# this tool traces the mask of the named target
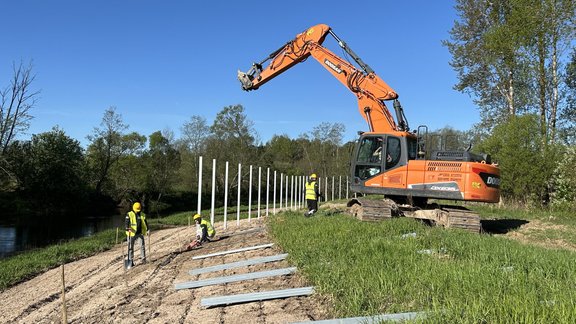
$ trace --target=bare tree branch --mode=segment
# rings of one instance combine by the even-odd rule
[[[25,67],[22,62],[17,66],[14,62],[13,67],[13,77],[10,85],[0,92],[0,155],[4,155],[9,145],[19,133],[27,130],[32,117],[29,112],[35,105],[40,92],[39,90],[35,91],[30,88],[36,76],[32,74],[33,66],[31,62]]]

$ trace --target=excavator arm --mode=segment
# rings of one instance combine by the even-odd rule
[[[247,73],[238,71],[238,78],[242,85],[243,90],[249,91],[254,90],[295,65],[304,61],[311,55],[316,60],[352,92],[356,95],[358,102],[358,108],[361,115],[366,121],[371,132],[409,131],[409,128],[396,92],[390,87],[341,40],[336,36],[329,26],[320,24],[306,30],[277,50],[273,52],[265,59],[258,63],[254,63]],[[340,47],[359,65],[360,69],[333,53],[322,45],[328,34],[334,37]],[[394,106],[398,123],[393,118],[384,102],[389,100],[394,100]]]

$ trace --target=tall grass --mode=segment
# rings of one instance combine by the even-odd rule
[[[428,227],[411,219],[395,219],[374,223],[358,221],[346,215],[304,217],[299,213],[288,213],[270,218],[271,234],[289,255],[291,259],[319,291],[332,297],[335,303],[334,316],[344,317],[415,311],[425,311],[428,315],[424,322],[456,323],[576,323],[576,253],[528,246],[502,238],[459,231]],[[404,238],[403,234],[417,233]]]

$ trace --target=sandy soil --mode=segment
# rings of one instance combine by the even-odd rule
[[[139,248],[137,244],[135,253],[136,265],[132,269],[124,270],[124,258],[126,251],[126,243],[120,244],[110,250],[88,258],[69,263],[64,266],[65,274],[67,319],[69,323],[287,323],[323,319],[328,317],[329,304],[317,294],[309,296],[246,303],[205,309],[200,304],[201,299],[206,297],[248,293],[310,286],[297,272],[292,275],[260,279],[189,289],[175,290],[176,283],[222,276],[291,267],[286,260],[191,276],[188,271],[197,268],[283,253],[277,246],[196,260],[192,260],[193,256],[201,255],[272,243],[266,231],[264,220],[252,219],[250,223],[244,219],[239,225],[235,221],[229,222],[226,230],[221,223],[215,225],[220,240],[208,243],[196,250],[178,253],[179,248],[190,241],[194,233],[194,227],[183,227],[160,230],[152,233],[148,263],[139,265]],[[0,293],[0,323],[53,323],[62,321],[62,268],[55,268]]]

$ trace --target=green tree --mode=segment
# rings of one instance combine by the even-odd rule
[[[179,180],[177,186],[180,190],[192,191],[194,187],[197,183],[198,157],[206,154],[207,144],[209,138],[211,134],[210,127],[204,117],[194,115],[185,123],[181,126],[181,137],[176,145],[180,153],[181,159],[181,167],[179,171]]]
[[[503,198],[523,203],[533,203],[540,204],[545,203],[549,200],[548,195],[549,180],[551,176],[558,159],[554,146],[549,146],[543,151],[541,147],[542,137],[539,127],[539,118],[535,113],[513,117],[507,122],[495,127],[492,134],[482,143],[480,148],[486,152],[490,152],[495,162],[499,163],[501,174],[501,194]]]
[[[271,166],[274,169],[284,174],[297,174],[296,166],[297,162],[303,158],[303,148],[295,141],[291,139],[286,135],[274,135],[266,144],[264,148],[264,157],[266,164]]]
[[[573,48],[571,55],[570,60],[566,67],[567,105],[561,112],[561,133],[560,138],[570,145],[576,144],[576,48]]]
[[[87,150],[87,158],[91,174],[91,183],[93,183],[96,193],[101,195],[104,191],[111,193],[116,189],[111,187],[112,183],[104,190],[106,184],[109,180],[110,171],[113,165],[125,154],[135,154],[142,149],[146,139],[137,133],[123,134],[128,127],[123,121],[121,115],[117,113],[115,107],[110,107],[105,112],[101,124],[101,128],[94,128],[93,134],[88,136],[90,143]]]
[[[157,131],[149,136],[149,149],[145,156],[148,177],[147,178],[147,192],[153,195],[152,200],[152,210],[157,211],[161,209],[161,200],[164,194],[170,191],[177,179],[177,172],[180,166],[180,155],[173,143],[173,133],[167,130],[163,132]]]
[[[146,136],[133,132],[122,136],[123,145],[130,147],[119,156],[116,162],[111,166],[108,179],[109,185],[105,193],[118,202],[129,200],[140,199],[139,194],[146,190],[147,173],[147,169],[144,164],[144,154],[145,146],[147,141]]]
[[[18,158],[13,162],[19,162],[15,172],[20,182],[20,187],[25,195],[33,201],[39,210],[43,211],[46,215],[56,212],[72,211],[76,209],[80,210],[86,201],[86,181],[84,177],[85,169],[84,154],[79,142],[67,136],[63,130],[55,127],[49,132],[33,135],[31,141],[14,144],[12,149],[21,151],[13,156]]]
[[[210,128],[212,135],[208,142],[208,152],[211,157],[221,161],[235,161],[240,163],[255,162],[257,158],[255,153],[258,140],[258,136],[254,128],[253,123],[247,116],[242,105],[225,106],[216,116],[212,126]]]
[[[519,17],[508,0],[497,0],[488,2],[477,0],[457,0],[456,9],[460,17],[451,30],[451,40],[443,42],[452,55],[451,65],[458,74],[458,82],[455,86],[456,90],[466,92],[474,96],[476,102],[480,108],[483,125],[489,127],[506,120],[508,116],[514,115],[526,105],[518,94],[526,80],[525,61],[521,51],[521,40],[515,32],[515,28],[510,28]]]
[[[566,151],[562,155],[560,161],[554,171],[552,180],[554,189],[552,193],[552,205],[560,208],[575,209],[574,202],[576,199],[576,173],[573,171],[576,170],[576,146],[572,145],[567,147]]]
[[[307,166],[303,166],[302,172],[307,173],[315,172],[324,175],[334,175],[347,173],[348,156],[342,156],[340,148],[345,130],[345,126],[340,123],[335,123],[323,122],[313,128],[311,132],[304,134],[300,136],[301,141],[299,141],[303,148],[305,158],[308,164]]]
[[[460,17],[451,30],[451,40],[444,42],[452,55],[452,66],[458,74],[459,81],[455,88],[473,95],[480,109],[482,120],[481,125],[488,130],[499,123],[506,121],[509,116],[525,113],[537,113],[539,117],[539,128],[542,134],[542,149],[546,149],[546,143],[556,141],[558,117],[563,109],[562,85],[563,81],[560,71],[563,64],[564,51],[574,41],[575,3],[571,0],[497,0],[493,1],[471,0],[458,0],[456,7]]]

